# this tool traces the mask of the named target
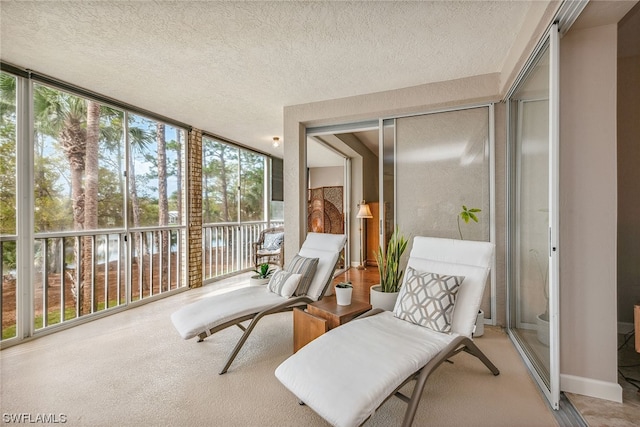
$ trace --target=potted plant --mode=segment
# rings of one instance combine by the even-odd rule
[[[336,299],[338,305],[342,306],[346,306],[351,304],[352,294],[353,288],[351,280],[346,282],[342,282],[338,283],[335,287]]]
[[[403,272],[400,268],[400,259],[407,246],[408,242],[396,227],[388,243],[386,252],[383,254],[382,247],[379,248],[375,255],[378,266],[380,279],[380,283],[371,287],[370,296],[370,302],[373,308],[381,308],[392,312],[402,283]]]
[[[464,205],[462,205],[462,210],[457,216],[457,223],[458,231],[460,236],[460,240],[463,240],[463,237],[460,226],[460,219],[462,218],[464,222],[468,224],[470,220],[472,220],[477,223],[479,220],[475,214],[481,212],[481,209],[477,208],[473,208],[469,209]]]
[[[257,274],[250,277],[250,285],[263,285],[269,283],[270,277],[274,270],[270,269],[270,265],[267,263],[262,263],[253,271]]]

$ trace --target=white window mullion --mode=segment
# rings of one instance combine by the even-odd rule
[[[34,294],[33,284],[34,234],[34,168],[33,164],[34,154],[33,109],[33,85],[30,79],[19,77],[16,83],[17,102],[16,151],[17,180],[16,185],[16,221],[17,243],[17,291],[16,335],[19,340],[34,334],[34,306],[33,302]]]
[[[559,178],[559,47],[559,39],[558,24],[553,24],[549,33],[550,43],[550,51],[549,80],[550,84],[549,97],[549,202],[549,280],[550,352],[550,403],[554,409],[559,409],[560,391],[560,366],[559,309]]]

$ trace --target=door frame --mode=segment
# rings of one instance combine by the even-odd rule
[[[559,409],[560,393],[560,384],[559,285],[559,255],[560,251],[559,238],[559,31],[557,22],[551,26],[534,51],[519,77],[507,95],[507,122],[509,139],[513,133],[511,128],[513,111],[510,107],[513,94],[527,76],[529,71],[536,63],[541,53],[547,48],[549,52],[549,127],[548,132],[549,156],[548,205],[549,209],[548,228],[549,328],[549,375],[548,382],[537,370],[527,351],[513,329],[520,327],[520,314],[516,311],[517,324],[513,324],[512,315],[516,308],[512,306],[512,292],[518,294],[519,290],[515,267],[516,263],[513,252],[518,243],[514,231],[513,220],[518,204],[513,202],[517,192],[513,185],[515,163],[519,162],[512,152],[512,139],[508,145],[508,195],[507,220],[508,226],[507,249],[507,333],[526,364],[533,377],[553,409]]]

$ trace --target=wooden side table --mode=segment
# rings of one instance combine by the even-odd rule
[[[335,295],[307,305],[307,309],[303,310],[298,308],[294,309],[293,316],[294,323],[293,328],[294,353],[314,339],[325,333],[329,330],[339,326],[349,321],[372,308],[369,303],[358,301],[353,301],[349,306],[339,306],[336,302]]]

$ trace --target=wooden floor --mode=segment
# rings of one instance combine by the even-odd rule
[[[351,281],[353,286],[352,299],[367,302],[369,302],[370,287],[380,283],[378,270],[376,266],[368,266],[363,270],[359,270],[356,268],[350,268],[345,272],[335,277],[333,284],[336,284],[340,282]],[[331,296],[331,298],[335,298],[335,296]]]

